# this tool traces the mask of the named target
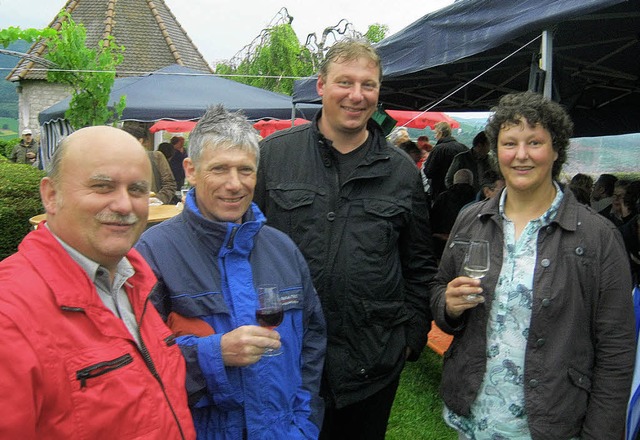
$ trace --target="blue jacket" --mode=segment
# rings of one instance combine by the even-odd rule
[[[244,439],[285,439],[317,439],[322,419],[322,402],[318,394],[326,343],[325,324],[317,295],[313,287],[306,262],[294,243],[283,233],[265,225],[265,217],[253,203],[241,224],[209,221],[200,214],[195,203],[195,193],[193,188],[188,195],[186,207],[181,214],[145,231],[136,247],[149,263],[159,280],[159,296],[155,302],[161,314],[165,316],[173,310],[183,316],[201,318],[213,327],[216,333],[207,337],[183,336],[176,338],[187,361],[187,388],[198,439]],[[265,358],[247,367],[228,367],[223,364],[220,341],[223,334],[243,325],[257,325],[255,314],[257,299],[254,285],[270,282],[279,286],[285,307],[285,319],[276,329],[281,335],[283,355]]]

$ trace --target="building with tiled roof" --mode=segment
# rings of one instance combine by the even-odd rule
[[[132,76],[154,71],[173,64],[178,64],[212,74],[211,68],[163,0],[68,0],[62,10],[67,12],[76,23],[82,23],[86,29],[86,43],[88,47],[98,48],[98,42],[109,36],[115,37],[115,44],[125,47],[123,62],[116,69],[116,77]],[[18,83],[20,130],[27,127],[38,132],[38,123],[37,119],[39,112],[49,107],[69,95],[71,91],[68,86],[46,82],[46,68],[25,56],[16,66],[5,79]],[[28,54],[43,57],[47,51],[45,41],[38,41],[29,48]],[[48,27],[59,30],[64,19],[57,15]]]

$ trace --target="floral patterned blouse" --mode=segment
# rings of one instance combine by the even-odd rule
[[[557,193],[549,209],[540,217],[529,222],[522,232],[518,240],[515,239],[515,225],[505,216],[504,209],[507,190],[503,191],[500,202],[500,212],[503,218],[504,240],[503,263],[494,294],[494,299],[489,313],[487,325],[487,359],[486,370],[478,396],[471,408],[471,416],[467,418],[457,415],[445,407],[444,416],[446,423],[472,440],[522,440],[531,439],[524,402],[524,362],[532,308],[534,270],[536,266],[538,232],[554,219],[563,196],[560,187],[555,183]]]

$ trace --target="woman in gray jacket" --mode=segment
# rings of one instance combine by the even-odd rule
[[[565,111],[557,104],[531,92],[503,96],[485,129],[505,180],[506,188],[500,196],[471,206],[459,215],[442,258],[431,303],[437,326],[454,335],[453,343],[445,355],[441,391],[445,404],[444,417],[448,424],[458,430],[461,439],[618,439],[622,436],[635,352],[633,311],[630,292],[630,275],[621,236],[612,224],[588,207],[577,202],[570,190],[565,193],[556,181],[565,158],[573,125]],[[460,275],[467,242],[479,239],[491,242],[490,270],[482,280]]]

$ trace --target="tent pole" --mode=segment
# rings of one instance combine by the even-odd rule
[[[292,128],[294,126],[294,122],[296,117],[296,105],[294,102],[292,106],[291,119],[291,124]]]
[[[541,45],[542,49],[541,68],[544,72],[545,70],[543,95],[545,98],[552,99],[552,90],[553,72],[552,68],[553,50],[553,36],[552,31],[547,29],[542,32],[542,38]]]

